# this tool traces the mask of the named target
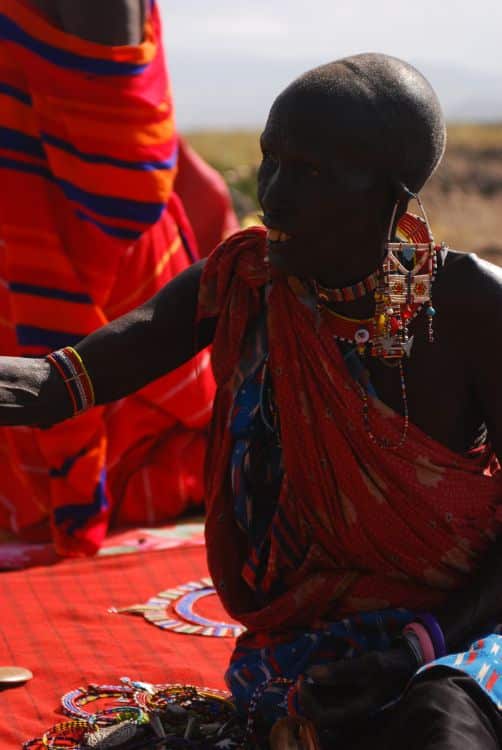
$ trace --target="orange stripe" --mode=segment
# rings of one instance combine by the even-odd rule
[[[148,171],[130,170],[109,165],[91,164],[85,162],[76,157],[55,148],[47,148],[52,169],[58,177],[75,184],[80,188],[98,195],[118,197],[124,199],[143,201],[162,202],[168,199],[172,191],[176,170]]]
[[[132,154],[136,147],[146,148],[169,142],[175,134],[174,120],[170,113],[157,106],[157,121],[152,122],[154,106],[143,109],[139,104],[129,106],[115,107],[100,105],[91,110],[87,104],[53,97],[35,97],[36,109],[44,119],[43,126],[48,133],[66,140],[70,131],[72,135],[72,139],[82,150],[108,152],[120,159],[120,143],[127,144],[127,153]]]

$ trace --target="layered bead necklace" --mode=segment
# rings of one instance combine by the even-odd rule
[[[397,230],[405,236],[405,241],[387,242],[387,253],[380,268],[355,285],[331,290],[313,281],[313,288],[319,314],[326,310],[330,316],[332,333],[337,340],[353,344],[360,358],[370,355],[388,365],[398,367],[400,376],[400,388],[403,407],[403,430],[400,438],[396,443],[377,437],[371,429],[367,387],[357,379],[363,403],[363,419],[369,439],[381,448],[394,449],[401,447],[406,440],[409,427],[408,402],[403,361],[405,356],[410,356],[413,339],[409,332],[409,326],[423,309],[427,316],[427,337],[430,344],[434,342],[433,322],[436,312],[432,302],[432,287],[437,273],[439,252],[446,250],[443,245],[435,245],[423,207],[419,204],[424,214],[424,219],[411,214],[405,214],[399,222]],[[372,318],[362,320],[354,319],[338,314],[329,308],[329,304],[344,301],[352,301],[363,297],[370,293],[374,294],[375,312]]]

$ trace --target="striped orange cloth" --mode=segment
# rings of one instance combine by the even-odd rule
[[[177,145],[169,80],[165,65],[158,8],[153,2],[142,45],[127,47],[104,47],[58,31],[29,7],[27,0],[4,0],[0,12],[0,284],[0,353],[36,357],[64,345],[71,345],[88,333],[147,299],[197,257],[196,244],[181,203],[172,190],[176,173]],[[202,501],[202,466],[214,387],[207,353],[202,353],[195,361],[127,399],[105,409],[98,409],[46,431],[19,428],[0,431],[0,536],[34,540],[52,538],[60,555],[91,554],[99,547],[112,515],[117,522],[153,524],[174,517],[190,503]],[[169,346],[168,335],[158,346]]]

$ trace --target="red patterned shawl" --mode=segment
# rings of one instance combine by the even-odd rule
[[[201,286],[199,317],[220,316],[212,353],[214,374],[218,385],[206,471],[207,521],[206,532],[209,567],[219,593],[229,613],[253,631],[276,631],[312,625],[360,611],[389,607],[431,607],[441,601],[447,591],[460,587],[497,532],[502,473],[488,476],[485,462],[461,457],[411,425],[406,443],[397,450],[382,450],[371,443],[363,425],[361,394],[348,372],[326,318],[317,327],[313,312],[298,299],[285,277],[273,277],[268,302],[267,321],[271,372],[280,419],[285,473],[274,524],[280,516],[288,520],[280,535],[272,535],[266,580],[285,583],[286,592],[260,605],[240,574],[249,552],[248,541],[234,520],[232,493],[229,480],[229,461],[232,445],[229,424],[231,405],[242,378],[239,365],[245,353],[246,327],[262,306],[260,289],[270,279],[265,260],[265,232],[257,227],[235,235],[214,251],[207,263]],[[395,443],[401,434],[402,419],[376,399],[372,399],[372,423],[375,433]],[[284,551],[283,541],[298,554],[299,563],[293,565]]]

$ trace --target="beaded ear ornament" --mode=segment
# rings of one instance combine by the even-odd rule
[[[432,287],[437,271],[438,263],[437,256],[442,247],[434,245],[434,239],[426,213],[419,196],[404,190],[415,199],[422,213],[422,218],[407,213],[400,220],[397,229],[407,237],[407,241],[393,241],[394,226],[399,203],[395,204],[389,227],[386,248],[387,252],[380,271],[379,282],[375,291],[375,306],[374,333],[371,352],[373,356],[385,359],[401,359],[405,354],[410,355],[409,324],[425,306],[428,324],[428,342],[434,343],[433,321],[436,311],[432,303]]]
[[[432,289],[438,268],[438,256],[447,252],[446,245],[436,245],[424,207],[419,197],[401,184],[402,189],[418,203],[422,216],[407,213],[402,216],[395,228],[399,200],[395,204],[389,226],[385,248],[385,256],[380,268],[355,285],[339,289],[328,289],[314,281],[314,289],[318,311],[327,310],[331,317],[331,329],[335,338],[355,345],[354,350],[346,355],[346,359],[356,353],[362,357],[368,353],[388,365],[399,367],[404,424],[401,436],[395,444],[374,435],[371,429],[369,415],[368,385],[369,375],[360,364],[357,368],[360,374],[357,378],[363,402],[363,419],[369,438],[381,448],[394,449],[401,447],[406,439],[409,426],[408,404],[403,362],[405,356],[410,356],[413,339],[409,331],[409,326],[424,308],[427,316],[427,336],[429,343],[434,343],[433,323],[436,312],[432,302]],[[374,318],[359,320],[343,316],[328,308],[328,303],[348,302],[365,296],[374,291],[375,311]],[[399,239],[394,239],[394,231]]]
[[[368,353],[383,360],[394,360],[397,364],[405,355],[410,356],[412,341],[409,334],[409,326],[424,307],[428,323],[428,339],[431,344],[434,340],[433,322],[436,311],[432,303],[432,288],[438,269],[438,253],[445,249],[443,245],[436,245],[425,210],[419,196],[411,193],[403,186],[406,192],[417,201],[422,217],[407,212],[398,222],[395,233],[402,239],[394,240],[394,228],[399,202],[395,204],[389,226],[384,259],[379,269],[354,285],[337,289],[329,289],[314,281],[314,290],[319,310],[328,309],[325,304],[352,301],[374,292],[375,313],[373,318],[361,321],[334,314],[340,334],[334,334],[339,340],[354,342],[360,355]]]

